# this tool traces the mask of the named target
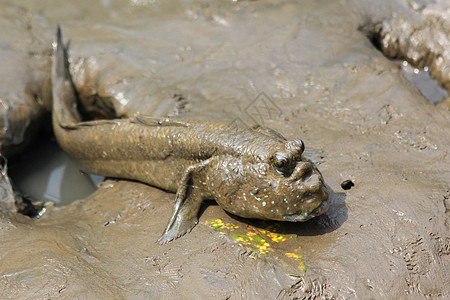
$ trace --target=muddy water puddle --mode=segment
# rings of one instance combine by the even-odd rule
[[[76,200],[85,198],[94,192],[99,181],[103,180],[103,177],[94,175],[88,175],[81,172],[78,168],[60,148],[57,144],[53,137],[42,135],[29,147],[27,151],[12,161],[9,170],[9,174],[15,186],[16,191],[33,201],[50,201],[54,203],[58,206],[66,205]]]
[[[434,104],[441,102],[449,96],[446,90],[441,87],[431,76],[429,73],[429,67],[420,68],[416,68],[406,61],[395,61],[401,68],[402,74],[413,84],[417,87],[427,100]]]

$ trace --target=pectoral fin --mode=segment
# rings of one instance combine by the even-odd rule
[[[180,183],[176,196],[176,201],[171,218],[163,234],[159,240],[160,244],[165,244],[191,231],[194,226],[198,223],[198,215],[202,201],[203,201],[204,197],[203,191],[193,181],[194,174],[203,171],[205,167],[207,167],[214,158],[211,158],[195,165],[188,167]]]

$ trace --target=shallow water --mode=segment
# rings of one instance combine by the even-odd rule
[[[428,67],[423,68],[419,69],[412,66],[406,61],[398,62],[401,67],[402,73],[407,79],[419,89],[426,99],[435,104],[440,102],[449,97],[447,91],[440,86],[430,75],[428,71]]]
[[[58,206],[66,205],[76,200],[82,199],[93,193],[96,189],[96,184],[99,178],[90,176],[81,172],[65,153],[60,149],[55,140],[47,136],[42,136],[24,153],[13,161],[10,165],[8,174],[13,182],[16,191],[30,199],[36,201],[49,201],[53,202]]]

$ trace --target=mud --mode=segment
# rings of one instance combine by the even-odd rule
[[[91,196],[62,207],[48,207],[42,219],[34,220],[8,210],[0,216],[0,297],[25,298],[83,297],[88,298],[174,298],[258,298],[305,299],[317,297],[355,298],[448,298],[450,282],[449,192],[450,170],[448,151],[450,144],[448,111],[433,105],[403,76],[398,64],[385,57],[371,42],[363,28],[373,28],[371,24],[394,24],[382,27],[386,35],[405,38],[410,35],[397,29],[418,23],[423,30],[435,30],[416,42],[424,47],[401,46],[399,52],[439,53],[443,63],[430,65],[430,72],[446,88],[449,53],[435,45],[433,35],[448,35],[448,8],[444,1],[402,1],[372,4],[367,1],[241,2],[113,1],[65,3],[47,1],[39,3],[23,2],[23,11],[39,25],[37,40],[51,39],[56,23],[61,23],[66,37],[72,40],[72,70],[81,95],[95,108],[124,116],[139,112],[157,115],[171,114],[193,118],[266,125],[282,133],[288,138],[302,138],[321,162],[319,167],[332,191],[331,206],[326,215],[298,224],[252,221],[234,218],[213,204],[206,204],[198,226],[186,236],[161,247],[157,242],[171,214],[174,195],[136,182],[107,180]],[[443,26],[434,27],[425,21],[431,8]],[[340,185],[349,179],[355,185],[344,191]],[[9,9],[18,5],[2,1],[1,6]],[[22,64],[17,64],[17,72],[25,72]],[[22,78],[14,83],[25,85]],[[13,24],[12,17],[3,22]],[[18,21],[25,19],[16,12]]]
[[[42,126],[46,110],[50,108],[51,102],[50,67],[51,48],[48,43],[49,39],[42,35],[44,29],[41,18],[21,7],[4,4],[0,13],[0,25],[2,29],[0,33],[0,72],[1,79],[0,84],[0,148],[3,155],[11,156],[21,152],[37,134]]]

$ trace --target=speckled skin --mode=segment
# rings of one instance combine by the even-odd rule
[[[204,199],[215,199],[222,208],[229,212],[242,217],[272,220],[304,221],[325,212],[328,208],[328,192],[321,175],[315,165],[302,157],[304,146],[301,140],[286,141],[280,134],[262,127],[244,128],[235,125],[215,122],[168,119],[159,119],[142,115],[132,119],[119,119],[82,122],[76,106],[77,99],[68,68],[67,58],[58,29],[57,44],[52,70],[53,88],[53,126],[58,143],[78,164],[83,171],[110,177],[133,179],[170,191],[177,192],[174,212],[160,241],[164,243],[179,237],[192,229],[198,221],[197,217],[200,206]],[[274,166],[274,155],[287,159],[290,167],[289,172]]]

